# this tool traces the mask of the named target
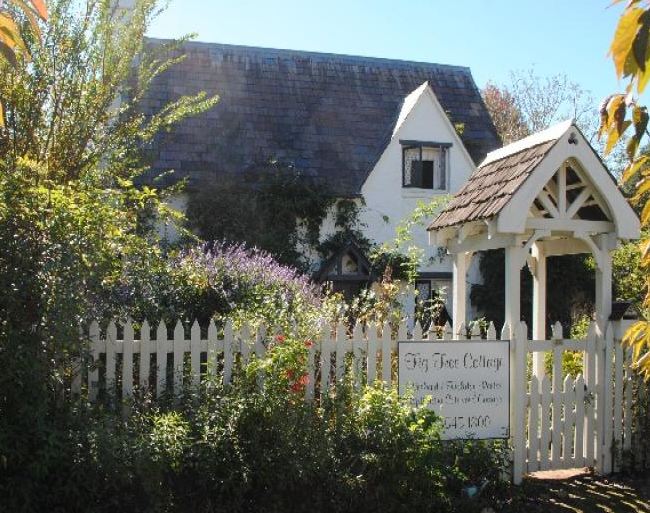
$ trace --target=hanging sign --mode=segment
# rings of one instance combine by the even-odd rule
[[[509,407],[510,389],[509,341],[471,341],[403,341],[398,344],[399,370],[399,394],[411,393],[413,402],[416,406],[425,403],[441,417],[444,423],[442,440],[463,439],[493,439],[509,437],[510,412]]]

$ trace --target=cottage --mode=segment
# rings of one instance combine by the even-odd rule
[[[360,205],[360,224],[366,237],[379,245],[394,238],[396,226],[423,201],[458,191],[484,156],[499,146],[499,139],[468,67],[350,56],[193,42],[182,45],[185,60],[156,79],[144,102],[145,113],[152,113],[179,96],[203,91],[221,96],[216,108],[186,120],[169,133],[160,134],[152,150],[152,167],[145,180],[171,169],[175,172],[164,179],[168,181],[188,179],[187,193],[219,180],[241,178],[245,172],[271,157],[290,162],[306,176],[322,181],[337,197],[352,199]],[[372,279],[365,256],[351,240],[349,247],[324,259],[307,249],[315,276],[333,281],[340,290],[354,291]],[[427,251],[417,285],[424,297],[438,289],[451,286],[452,261],[429,245],[424,227],[415,235],[414,242]],[[335,230],[333,215],[328,217],[320,230],[323,238]],[[175,200],[179,208],[185,208],[186,194]],[[150,46],[162,45],[162,40],[148,40]]]

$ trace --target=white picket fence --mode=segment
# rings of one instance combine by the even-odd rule
[[[97,322],[92,323],[89,330],[91,356],[95,364],[87,374],[88,394],[91,401],[95,401],[100,390],[107,390],[126,399],[132,398],[135,388],[154,391],[157,398],[168,392],[179,395],[185,385],[199,385],[202,379],[209,376],[218,378],[225,384],[231,383],[236,369],[247,363],[252,355],[263,357],[270,339],[276,331],[263,328],[253,330],[246,326],[236,331],[229,321],[220,330],[213,321],[207,329],[207,336],[202,338],[199,323],[193,322],[187,338],[185,326],[179,321],[175,324],[172,337],[168,337],[168,326],[163,322],[159,323],[153,340],[149,323],[145,320],[136,334],[132,322],[125,322],[119,339],[117,323],[112,320],[102,334]],[[314,340],[309,350],[307,374],[309,378],[306,390],[307,399],[312,399],[316,389],[322,395],[327,394],[331,386],[350,372],[356,384],[371,383],[378,379],[390,385],[396,381],[393,362],[396,355],[398,340],[415,339],[427,340],[434,333],[424,333],[418,324],[410,333],[404,323],[394,334],[389,326],[357,326],[351,334],[343,324],[325,329],[318,340]],[[81,393],[81,372],[73,382],[73,393]],[[451,329],[448,325],[443,331],[442,339],[451,339]]]
[[[513,480],[518,484],[524,474],[540,470],[592,466],[605,474],[620,468],[625,455],[636,454],[635,465],[648,464],[648,441],[640,439],[641,423],[647,421],[647,411],[632,411],[633,396],[647,397],[647,389],[639,383],[630,368],[630,355],[619,343],[625,326],[610,322],[604,335],[594,323],[586,340],[563,339],[561,325],[555,324],[551,340],[527,340],[526,327],[523,323],[513,332],[505,325],[500,338],[511,342],[511,439],[513,450]],[[95,401],[101,389],[128,400],[137,389],[153,391],[159,397],[166,393],[180,395],[186,385],[198,386],[207,375],[231,383],[238,369],[254,355],[262,357],[274,332],[263,328],[254,331],[247,327],[235,331],[229,322],[220,329],[212,322],[203,336],[198,323],[194,322],[187,333],[184,325],[178,321],[170,338],[165,323],[157,325],[154,338],[148,323],[144,322],[137,332],[131,322],[124,323],[119,339],[117,323],[111,321],[102,334],[96,321],[90,327],[91,353],[95,363],[87,373],[88,398]],[[326,394],[341,378],[350,377],[356,385],[381,381],[389,385],[397,382],[395,359],[398,340],[466,339],[452,335],[449,325],[440,334],[426,333],[417,325],[410,331],[404,322],[394,331],[387,325],[356,326],[351,333],[342,324],[324,329],[318,339],[311,342],[307,366],[306,400],[313,400]],[[582,351],[584,364],[583,373],[577,377],[563,376],[562,360],[564,351]],[[529,376],[532,354],[552,353],[551,376]],[[81,393],[84,373],[78,373],[73,382],[73,392]],[[489,341],[497,338],[495,328],[491,325],[486,334]],[[480,331],[476,325],[468,340],[481,339]]]

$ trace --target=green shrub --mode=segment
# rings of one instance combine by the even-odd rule
[[[49,462],[40,474],[29,475],[23,480],[0,481],[0,488],[8,511],[179,512],[245,511],[278,512],[329,511],[436,512],[453,511],[462,503],[462,488],[469,483],[496,482],[503,463],[499,446],[486,442],[441,442],[438,417],[426,408],[415,409],[393,389],[378,384],[357,388],[351,383],[341,383],[321,402],[304,401],[303,363],[310,341],[282,336],[274,338],[265,357],[239,372],[232,386],[206,380],[199,390],[189,390],[178,405],[155,403],[143,396],[133,403],[128,421],[98,405],[92,410],[81,408],[62,422],[54,433]]]

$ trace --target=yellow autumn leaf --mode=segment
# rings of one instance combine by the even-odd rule
[[[643,155],[638,158],[626,168],[621,178],[621,182],[624,184],[630,180],[634,178],[644,165],[650,164],[650,155]]]
[[[626,332],[623,338],[622,342],[625,344],[630,346],[634,344],[637,339],[643,328],[643,322],[637,322],[630,327]]]
[[[24,43],[20,35],[20,31],[14,20],[6,13],[0,11],[0,35],[4,36],[4,41],[11,46],[24,48]]]
[[[46,4],[44,0],[30,0],[30,2],[34,7],[37,13],[43,20],[47,20],[48,18],[48,14]]]
[[[644,12],[644,9],[636,7],[626,9],[621,17],[617,26],[612,44],[610,48],[610,53],[614,62],[617,76],[619,78],[623,77],[626,60],[632,48],[633,43],[639,27],[639,19]]]
[[[631,124],[631,121],[627,120],[622,123],[620,130],[615,122],[613,122],[608,135],[606,146],[604,151],[606,155],[610,153],[623,134]]]
[[[642,211],[641,217],[641,221],[643,225],[647,224],[650,219],[650,201],[646,201],[646,202]]]
[[[41,36],[41,32],[36,15],[33,8],[29,6],[22,0],[12,0],[13,3],[21,9],[27,17],[33,32],[37,37],[40,41]],[[41,18],[46,19],[46,17],[41,16]]]
[[[643,195],[650,191],[650,179],[646,178],[642,178],[644,179],[640,180],[636,187],[635,196],[636,200],[638,201],[642,199]]]

